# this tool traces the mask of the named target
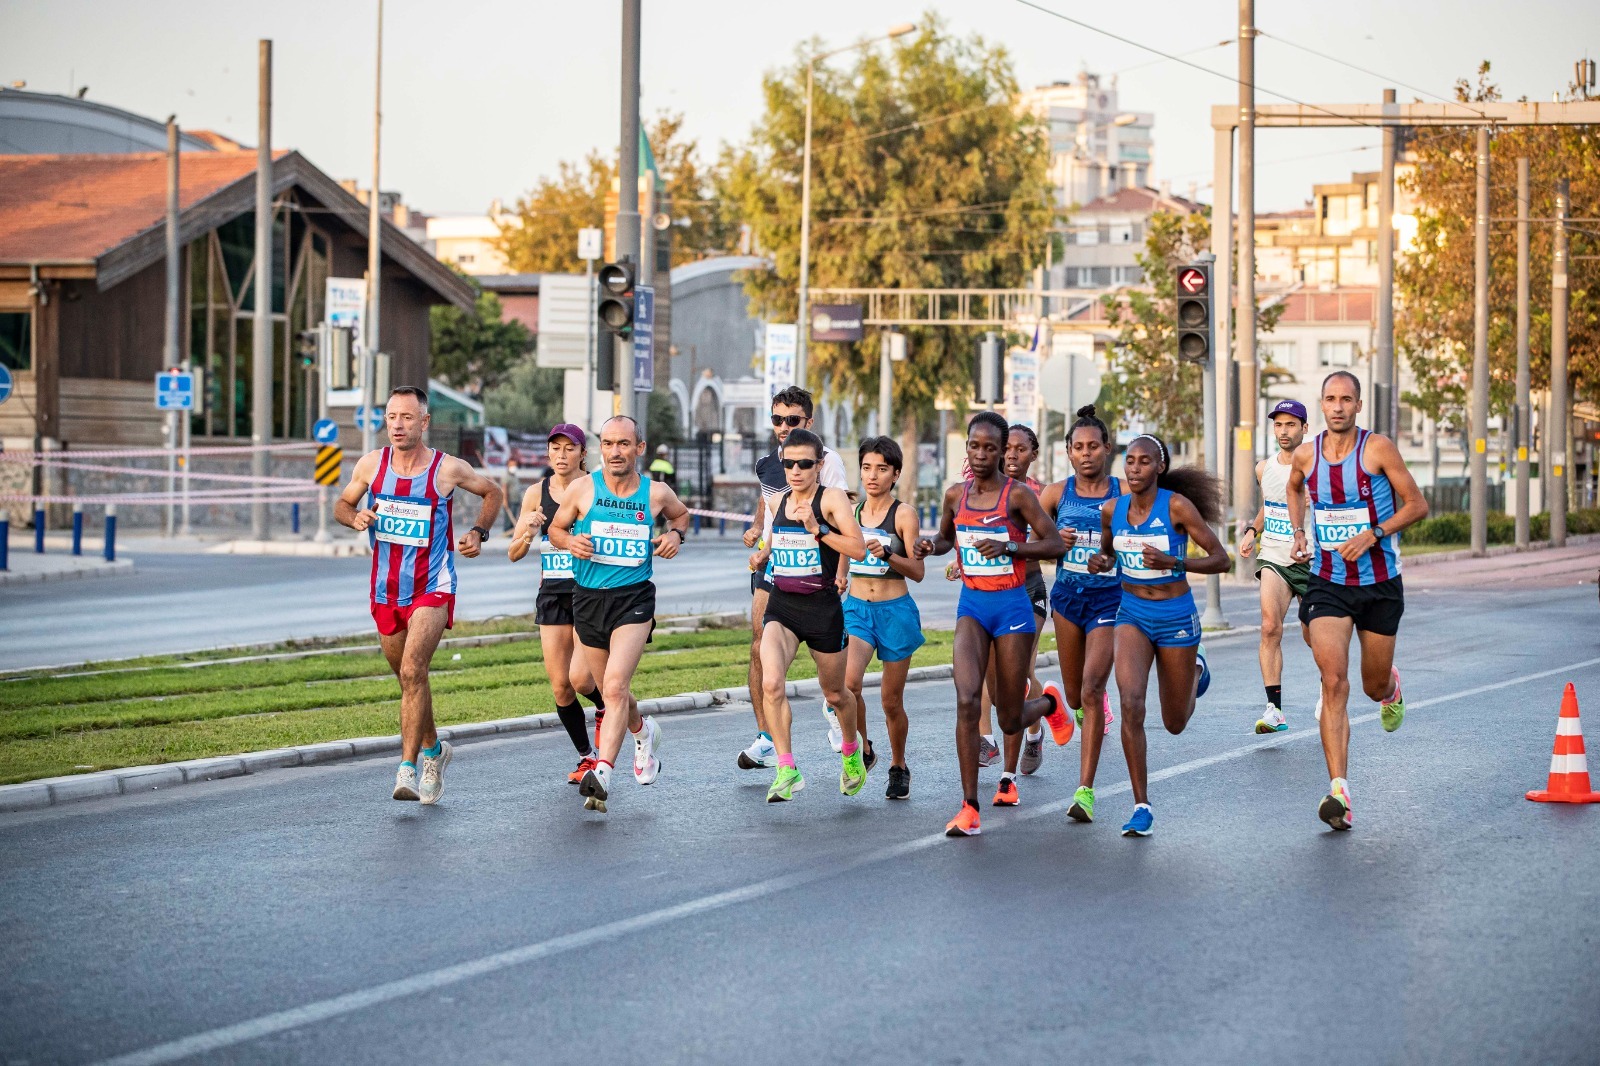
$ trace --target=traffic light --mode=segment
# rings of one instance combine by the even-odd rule
[[[1212,297],[1210,287],[1210,266],[1206,264],[1189,264],[1179,268],[1177,274],[1177,322],[1178,356],[1181,361],[1203,364],[1209,361],[1211,355],[1212,333]]]
[[[632,335],[635,311],[635,269],[631,260],[625,258],[619,262],[605,264],[597,274],[600,290],[598,317],[602,330],[627,339]]]

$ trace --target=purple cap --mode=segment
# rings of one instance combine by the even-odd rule
[[[560,423],[550,429],[547,435],[547,440],[559,436],[566,437],[581,449],[586,448],[586,437],[582,429],[571,423]]]
[[[1305,406],[1298,401],[1291,399],[1284,399],[1277,402],[1269,414],[1269,419],[1279,414],[1290,414],[1304,422],[1308,421],[1307,411]]]

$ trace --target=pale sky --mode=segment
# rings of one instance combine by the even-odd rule
[[[270,5],[211,0],[0,0],[0,84],[24,79],[31,90],[65,93],[87,84],[89,98],[160,119],[175,112],[185,127],[212,128],[250,144],[255,140],[256,40],[270,36],[275,46],[275,145],[296,148],[334,177],[370,182],[375,0],[280,0]],[[383,185],[427,213],[482,213],[493,198],[509,201],[559,164],[618,143],[619,0],[388,0],[385,10]],[[642,111],[680,110],[709,160],[723,141],[742,139],[761,112],[761,74],[791,59],[799,42],[814,35],[836,47],[936,9],[956,33],[976,32],[1010,50],[1022,86],[1071,79],[1082,65],[1105,75],[1120,71],[1121,108],[1155,112],[1154,174],[1182,194],[1195,181],[1208,201],[1212,146],[1208,107],[1237,101],[1236,85],[1153,55],[1008,0],[811,0],[800,4],[745,0],[643,0]],[[1271,34],[1442,96],[1487,57],[1507,97],[1546,100],[1571,79],[1574,60],[1600,54],[1600,5],[1580,0],[1466,0],[1412,4],[1363,0],[1312,3],[1260,0],[1257,85],[1309,102],[1378,101],[1384,85],[1396,85],[1404,102],[1419,93],[1296,50]],[[1376,169],[1377,131],[1284,131],[1263,131],[1258,146],[1258,210],[1298,207],[1316,181],[1343,181],[1351,170]],[[1044,5],[1165,51],[1184,54],[1236,35],[1233,3],[1167,0],[1118,5],[1039,0]],[[1230,45],[1188,57],[1215,70],[1235,72],[1236,53]],[[1281,102],[1263,90],[1259,102]]]

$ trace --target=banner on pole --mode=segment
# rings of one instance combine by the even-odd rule
[[[798,343],[798,328],[796,324],[768,323],[765,330],[765,381],[768,398],[795,384],[795,362]]]

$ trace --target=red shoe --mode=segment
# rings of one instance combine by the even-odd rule
[[[992,801],[992,806],[1003,807],[1017,806],[1021,802],[1014,778],[1002,777],[997,790]]]
[[[1055,710],[1044,717],[1050,728],[1054,742],[1060,747],[1070,743],[1075,731],[1073,717],[1069,711],[1062,691],[1055,683],[1044,685],[1044,697],[1052,699]]]
[[[975,807],[963,803],[961,810],[946,826],[945,835],[950,837],[971,836],[980,835],[981,831],[979,813]]]
[[[594,726],[594,735],[593,744],[596,751],[600,750],[600,745],[601,729],[605,713],[603,708],[595,711]]]
[[[580,782],[586,772],[596,767],[597,761],[593,754],[580,759],[574,771],[570,773],[567,779],[569,783],[576,784]]]

